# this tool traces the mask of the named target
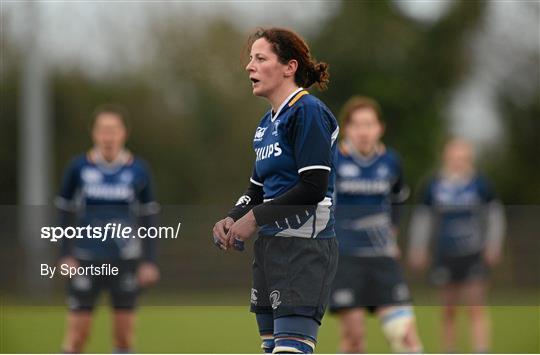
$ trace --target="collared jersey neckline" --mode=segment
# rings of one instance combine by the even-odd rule
[[[303,90],[305,90],[301,87],[300,87],[297,89],[286,98],[279,107],[275,114],[271,116],[271,121],[274,122],[275,120],[279,115],[282,110],[289,101],[297,94]]]

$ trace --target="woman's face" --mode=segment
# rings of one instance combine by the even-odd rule
[[[365,108],[358,108],[352,112],[349,122],[345,128],[345,135],[348,140],[352,142],[356,149],[363,153],[368,153],[372,151],[378,143],[384,132],[384,128],[382,124],[379,120],[376,113],[373,109],[367,107]]]
[[[444,168],[450,172],[457,174],[464,174],[468,173],[473,169],[474,165],[474,154],[472,146],[467,142],[461,139],[457,139],[447,143],[447,144],[444,150],[443,157],[443,162]]]
[[[123,149],[127,136],[127,131],[121,119],[117,114],[105,112],[96,117],[92,133],[94,144],[107,159],[113,159]]]
[[[269,98],[284,81],[286,76],[287,66],[279,62],[278,57],[273,51],[270,43],[264,38],[259,38],[253,44],[250,53],[250,60],[245,69],[249,73],[249,77],[252,83],[253,95]]]

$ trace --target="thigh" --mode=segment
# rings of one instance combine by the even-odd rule
[[[286,238],[273,237],[269,242],[265,257],[264,267],[266,271],[266,277],[269,294],[269,299],[275,318],[294,315],[311,317],[320,322],[324,313],[329,299],[331,287],[337,268],[337,241],[333,238],[324,239]]]
[[[356,330],[357,332],[362,330],[364,325],[365,317],[365,313],[364,309],[360,308],[352,308],[341,311],[339,314],[340,323],[343,331],[348,331],[350,332]]]
[[[371,259],[370,273],[372,284],[370,288],[371,298],[371,307],[376,308],[383,306],[387,306],[405,304],[411,303],[410,292],[405,280],[401,266],[397,260],[391,257],[379,257]]]
[[[111,302],[114,309],[123,310],[130,310],[135,308],[137,298],[140,289],[137,283],[136,273],[139,262],[135,260],[124,260],[114,263],[118,268],[118,275],[113,275],[107,276],[107,286],[109,290],[111,298]]]
[[[96,301],[103,286],[103,279],[97,276],[87,275],[76,275],[68,280],[66,289],[67,291],[67,303],[70,311],[90,311],[94,308]],[[86,261],[78,260],[80,266],[85,267],[93,265],[91,261]]]
[[[258,237],[254,244],[254,257],[252,267],[252,285],[250,297],[250,311],[254,313],[273,313],[269,298],[269,294],[267,285],[264,261],[265,261],[265,251],[267,243],[269,237]]]
[[[339,257],[337,272],[332,287],[330,302],[330,312],[335,313],[345,311],[349,309],[358,308],[367,305],[367,300],[365,299],[369,281],[366,277],[365,266],[362,262],[362,258],[341,254]]]

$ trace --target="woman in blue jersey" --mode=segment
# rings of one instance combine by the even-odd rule
[[[271,106],[256,128],[253,141],[255,162],[249,188],[226,218],[215,223],[213,232],[216,244],[223,249],[242,248],[243,242],[258,231],[258,237],[254,244],[253,286],[251,293],[251,311],[255,312],[264,351],[278,353],[312,353],[317,339],[317,333],[326,305],[337,262],[337,244],[334,237],[333,210],[334,165],[338,130],[336,119],[327,107],[304,89],[316,84],[323,89],[328,82],[327,64],[314,61],[303,39],[293,32],[285,29],[270,28],[259,30],[248,39],[249,61],[246,67],[254,95],[265,98]]]
[[[380,320],[383,332],[393,352],[418,352],[423,349],[417,334],[414,315],[410,302],[409,291],[402,274],[401,267],[396,259],[399,255],[396,239],[398,222],[393,204],[403,202],[408,196],[407,188],[404,184],[400,159],[394,151],[384,146],[381,141],[384,129],[379,106],[373,99],[362,97],[353,97],[346,104],[343,111],[341,124],[344,131],[344,138],[341,142],[336,169],[336,233],[339,243],[340,258],[331,296],[331,311],[338,314],[341,327],[340,351],[348,353],[365,352],[365,311],[374,312]]]
[[[413,215],[410,231],[409,262],[414,269],[419,270],[425,269],[428,263],[428,241],[433,240],[434,248],[432,268],[430,276],[432,282],[440,288],[441,301],[444,306],[443,315],[443,351],[456,352],[456,318],[457,304],[461,303],[468,306],[471,325],[471,338],[473,342],[473,351],[481,353],[489,352],[490,343],[489,328],[485,305],[487,268],[499,262],[505,227],[505,218],[502,206],[496,198],[490,185],[485,178],[477,173],[474,166],[474,153],[471,144],[464,140],[455,138],[448,141],[444,149],[442,166],[439,172],[430,179],[423,191],[421,200]]]
[[[63,226],[102,227],[116,225],[131,226],[133,231],[139,225],[149,226],[159,207],[154,199],[149,172],[145,164],[130,153],[125,147],[127,132],[126,112],[122,107],[115,105],[105,105],[97,108],[93,116],[91,131],[94,147],[86,153],[75,158],[66,169],[59,195],[56,199],[56,205],[60,209]],[[69,313],[67,319],[67,326],[62,348],[64,353],[80,353],[83,349],[91,327],[92,314],[97,298],[102,290],[109,291],[114,312],[113,321],[114,353],[132,352],[135,322],[134,306],[140,289],[158,281],[159,273],[156,263],[155,240],[147,238],[114,239],[109,236],[106,240],[85,238],[62,240],[59,265],[74,267],[98,267],[104,264],[118,268],[118,275],[79,275],[69,279],[67,287]]]

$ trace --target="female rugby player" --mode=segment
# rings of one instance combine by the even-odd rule
[[[124,146],[127,138],[127,119],[125,110],[115,105],[105,105],[97,108],[93,116],[91,132],[94,146],[88,153],[76,157],[66,168],[60,193],[55,202],[60,211],[63,225],[102,227],[109,223],[125,226],[131,226],[134,231],[138,225],[149,226],[159,207],[154,199],[148,168],[142,161],[134,157]],[[68,308],[67,326],[62,350],[67,353],[80,353],[88,337],[92,318],[92,311],[100,291],[104,289],[109,291],[114,311],[113,321],[114,345],[116,353],[126,353],[132,351],[135,321],[134,307],[140,288],[148,286],[159,279],[159,271],[155,263],[156,259],[155,241],[151,239],[105,239],[87,239],[63,240],[61,247],[61,257],[58,263],[75,267],[108,264],[118,267],[118,275],[97,276],[87,275],[76,276],[68,281]]]
[[[354,97],[347,102],[343,111],[341,124],[344,130],[344,138],[340,144],[336,174],[336,232],[339,243],[340,258],[331,296],[331,311],[339,315],[341,327],[341,352],[358,353],[365,351],[365,333],[364,322],[365,310],[376,313],[381,322],[383,332],[393,352],[420,352],[422,348],[416,329],[414,314],[410,302],[409,291],[397,259],[399,252],[395,239],[397,232],[397,214],[391,205],[404,201],[408,195],[408,188],[404,185],[400,159],[394,151],[384,146],[380,140],[385,130],[379,106],[372,98]]]
[[[290,30],[275,28],[257,30],[248,40],[249,62],[246,67],[252,86],[253,95],[265,98],[272,107],[262,118],[254,134],[255,164],[248,189],[227,217],[217,222],[213,229],[214,238],[222,249],[236,248],[258,230],[258,237],[254,244],[253,286],[251,293],[251,311],[255,312],[264,351],[278,353],[312,353],[316,343],[318,329],[325,310],[337,263],[337,244],[334,237],[332,199],[334,184],[334,165],[338,127],[336,119],[327,107],[304,89],[316,84],[324,90],[328,82],[327,64],[315,61],[303,39]]]
[[[502,206],[496,198],[488,181],[477,173],[474,166],[474,153],[471,144],[462,139],[450,139],[444,149],[442,167],[437,175],[431,178],[424,190],[420,204],[415,210],[411,224],[411,243],[409,247],[409,263],[416,270],[425,269],[428,263],[428,245],[430,239],[434,239],[435,245],[433,263],[430,277],[432,282],[440,288],[441,301],[444,306],[443,313],[443,341],[444,351],[456,352],[456,319],[457,303],[462,302],[468,306],[473,344],[473,351],[481,353],[488,352],[490,347],[489,327],[485,304],[487,268],[495,265],[499,262],[505,227],[505,218]]]

